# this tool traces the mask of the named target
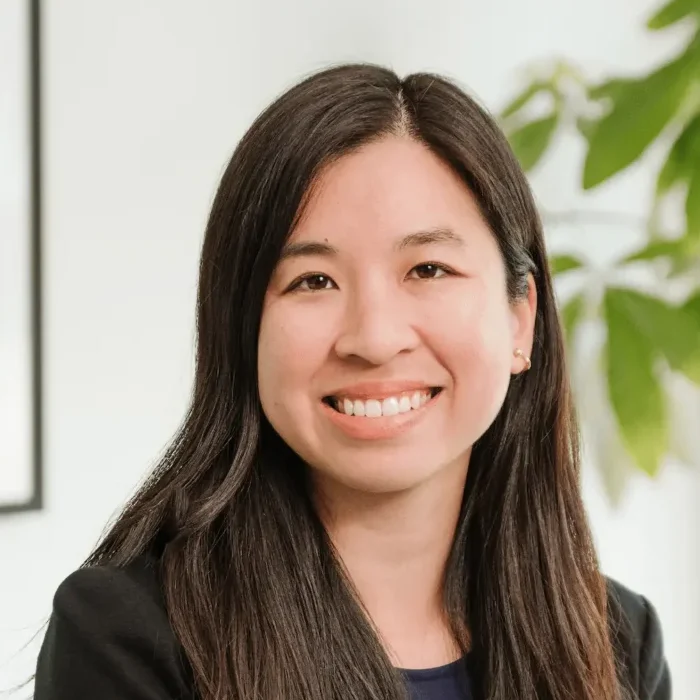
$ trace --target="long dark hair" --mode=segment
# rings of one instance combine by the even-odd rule
[[[479,696],[493,700],[613,700],[622,697],[611,637],[605,580],[599,571],[579,491],[579,445],[560,328],[540,222],[527,181],[494,119],[451,81],[433,74],[413,74],[402,80],[392,71],[372,65],[343,65],[313,74],[283,94],[259,116],[240,142],[225,171],[212,206],[202,251],[197,307],[197,360],[191,405],[182,426],[155,471],[117,519],[85,564],[126,565],[142,554],[157,552],[167,611],[203,700],[282,698],[289,700],[384,700],[406,696],[401,678],[390,662],[312,505],[303,463],[278,437],[262,413],[257,386],[257,343],[263,298],[282,246],[298,220],[321,168],[362,145],[390,135],[408,136],[422,142],[454,169],[474,195],[501,249],[512,301],[526,295],[528,273],[535,275],[538,301],[532,371],[513,379],[498,418],[473,448],[459,523],[444,579],[444,604],[456,638],[466,647],[464,629],[468,628]]]

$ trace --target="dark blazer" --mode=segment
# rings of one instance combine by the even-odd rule
[[[196,696],[190,672],[168,620],[153,559],[141,558],[126,568],[103,566],[81,569],[71,574],[59,587],[54,598],[53,612],[38,658],[35,686],[35,700],[194,700]],[[655,609],[645,598],[610,580],[609,593],[613,607],[621,617],[615,622],[626,625],[627,633],[618,637],[619,650],[628,669],[631,684],[640,700],[670,700],[671,694],[669,670],[663,654],[661,628]]]

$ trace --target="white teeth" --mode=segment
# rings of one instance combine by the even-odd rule
[[[383,400],[382,405],[382,415],[387,416],[391,416],[399,414],[399,399],[395,397],[391,397]]]
[[[363,400],[344,398],[336,400],[334,405],[338,411],[347,415],[364,416],[371,418],[375,418],[383,416],[388,417],[418,409],[425,405],[432,397],[432,393],[428,390],[405,393],[397,396],[387,397],[382,400],[374,399]]]
[[[365,402],[365,413],[366,417],[373,418],[382,416],[382,404],[377,400],[371,399],[366,401]]]

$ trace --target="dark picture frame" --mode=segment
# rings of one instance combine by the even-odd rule
[[[21,279],[28,279],[29,283],[21,285],[4,299],[0,296],[0,334],[2,334],[2,303],[12,304],[13,294],[28,296],[17,306],[27,309],[29,317],[20,327],[30,334],[26,344],[29,349],[27,380],[24,385],[28,394],[14,404],[11,391],[8,410],[18,412],[0,425],[0,441],[4,440],[6,445],[15,440],[27,458],[13,459],[12,448],[0,453],[0,515],[41,509],[43,502],[42,447],[42,347],[41,320],[42,314],[41,255],[41,57],[40,0],[19,1],[21,11],[26,13],[26,32],[20,41],[21,49],[15,63],[19,62],[20,73],[26,77],[28,84],[23,92],[0,84],[2,100],[16,101],[17,108],[29,118],[23,133],[7,135],[16,144],[21,143],[27,162],[19,169],[25,181],[20,183],[29,212],[25,212],[27,245],[17,265],[28,265],[30,270],[17,276]],[[6,248],[0,238],[0,255],[7,250],[11,256],[15,250],[11,238],[18,232],[6,231],[0,234],[7,244]],[[14,372],[13,365],[10,361],[7,368],[0,367],[0,372]],[[23,423],[25,429],[19,432],[15,432],[18,423]],[[11,12],[7,7],[16,5],[14,1],[5,6],[4,11]],[[12,377],[8,375],[6,385],[12,385]],[[8,337],[12,338],[14,329],[9,329]],[[30,406],[28,412],[21,409],[26,405]],[[11,201],[10,195],[0,202]],[[17,482],[23,484],[22,488],[16,487]],[[21,194],[16,201],[24,199]],[[8,168],[13,168],[11,159]],[[20,61],[26,61],[24,68]],[[13,220],[10,213],[7,220]],[[22,446],[28,440],[30,444]]]

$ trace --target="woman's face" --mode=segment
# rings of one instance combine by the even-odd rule
[[[389,137],[341,159],[324,170],[303,218],[291,237],[270,282],[262,312],[258,361],[260,398],[265,415],[277,432],[318,476],[364,492],[387,493],[415,487],[450,469],[466,470],[472,445],[489,427],[503,403],[511,375],[523,370],[523,361],[512,354],[517,346],[530,355],[535,306],[534,286],[531,282],[529,298],[511,306],[507,300],[505,271],[497,243],[480,214],[474,197],[452,170],[423,145],[407,138]]]

